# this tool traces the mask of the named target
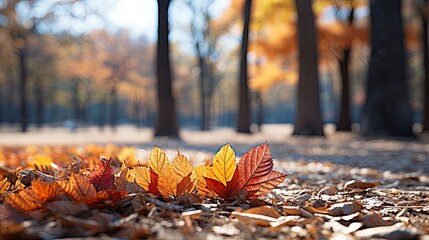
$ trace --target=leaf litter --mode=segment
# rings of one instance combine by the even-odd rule
[[[3,157],[0,161],[0,239],[23,239],[90,238],[94,236],[101,238],[132,239],[150,238],[169,239],[201,239],[216,238],[239,239],[276,239],[281,236],[286,239],[427,239],[429,232],[429,179],[426,175],[399,174],[368,169],[360,169],[331,163],[282,160],[273,160],[268,145],[263,144],[252,149],[237,162],[233,148],[228,144],[220,149],[213,159],[200,164],[179,152],[171,162],[160,148],[155,147],[146,159],[138,159],[137,148],[114,146],[47,147],[1,148]],[[22,166],[17,166],[16,159],[22,159]]]

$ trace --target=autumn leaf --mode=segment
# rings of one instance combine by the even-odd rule
[[[5,202],[16,209],[20,209],[24,211],[29,211],[37,209],[42,207],[43,203],[43,202],[33,196],[34,191],[33,193],[32,189],[28,188],[15,193],[10,193],[6,196],[5,201]]]
[[[38,154],[36,155],[34,155],[32,161],[29,161],[28,164],[29,167],[39,171],[46,174],[54,176],[56,171],[58,171],[59,167],[54,163],[52,158],[50,156]]]
[[[7,194],[5,200],[8,204],[17,209],[20,209],[24,211],[29,211],[41,208],[46,201],[56,197],[57,193],[57,189],[55,184],[51,183],[42,183],[38,181],[33,181],[31,186],[17,192]]]
[[[214,193],[215,196],[226,199],[235,199],[242,198],[242,197],[238,196],[243,194],[246,195],[246,193],[239,193],[240,189],[239,188],[239,178],[238,171],[235,171],[235,172],[231,180],[232,181],[227,182],[226,186],[219,182],[213,179],[209,178],[205,178],[205,179],[207,183],[207,188],[210,192]]]
[[[231,181],[233,177],[236,167],[235,152],[228,143],[221,148],[215,156],[213,160],[213,164],[207,168],[207,177],[215,180],[221,183],[225,186],[227,186],[227,182]]]
[[[190,193],[195,189],[197,178],[190,163],[184,155],[178,153],[172,164],[168,159],[166,155],[159,147],[155,147],[150,154],[148,163],[148,167],[139,166],[135,167],[130,170],[132,182],[134,181],[145,190],[156,195],[161,195],[165,197],[177,197],[185,193]]]
[[[193,168],[186,157],[182,154],[178,152],[177,155],[173,161],[173,168],[176,174],[176,181],[178,182],[176,196],[179,196],[185,193],[190,193],[195,189],[196,185],[197,178],[195,173],[193,172]]]
[[[96,193],[97,191],[93,184],[86,178],[78,174],[74,173],[72,173],[69,178],[68,180],[61,181],[57,181],[57,185],[62,189],[71,200],[75,201],[79,201],[96,197]]]
[[[271,152],[268,145],[266,143],[252,149],[242,156],[238,164],[237,168],[240,176],[239,181],[239,188],[246,190],[248,194],[248,198],[252,198],[263,197],[273,189],[284,181],[286,174],[279,172],[273,170],[273,161],[271,157]]]
[[[174,169],[172,165],[168,160],[166,155],[160,148],[156,147],[152,150],[148,163],[150,168],[153,172],[157,174],[158,179],[157,180],[157,187],[162,196],[168,197],[171,196],[176,196],[177,192],[177,180],[176,175]]]
[[[210,191],[207,188],[207,182],[205,177],[206,175],[206,166],[204,165],[199,165],[194,168],[194,170],[197,176],[197,185],[196,187],[199,194],[207,196],[210,195]]]
[[[131,170],[130,171],[132,172],[134,179],[135,182],[142,187],[147,191],[149,190],[149,186],[151,182],[150,168],[138,166],[136,167],[135,167]]]
[[[111,158],[107,159],[106,158],[102,158],[99,163],[94,170],[88,177],[90,182],[94,185],[97,191],[111,189],[115,189],[114,180],[114,172],[111,166]]]
[[[263,197],[278,185],[284,181],[286,174],[281,173],[273,170],[273,162],[270,150],[267,143],[249,150],[240,160],[237,167],[235,163],[235,156],[234,152],[230,146],[226,145],[219,150],[215,157],[212,165],[197,167],[196,172],[198,176],[199,182],[197,187],[200,194],[208,196],[212,195],[226,199],[251,199]]]
[[[4,177],[6,178],[3,178],[0,182],[0,194],[6,193],[9,188],[10,188],[12,184],[11,183],[8,179],[9,178]]]
[[[239,181],[239,174],[236,170],[236,165],[235,154],[232,148],[227,144],[221,148],[215,156],[213,162],[210,164],[210,162],[205,162],[211,165],[197,166],[195,171],[197,175],[198,181],[197,187],[200,194],[210,197],[212,196],[226,199],[239,198],[238,194],[240,190],[238,187]]]

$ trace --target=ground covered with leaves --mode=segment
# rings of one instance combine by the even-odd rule
[[[299,139],[290,141],[290,145],[272,144],[271,150],[266,144],[256,146],[237,144],[237,160],[233,149],[235,144],[219,145],[215,151],[210,152],[178,146],[165,146],[164,150],[145,146],[129,147],[115,145],[53,146],[49,147],[29,146],[0,148],[0,239],[45,239],[68,238],[138,239],[147,238],[170,239],[366,239],[376,238],[397,239],[429,239],[429,178],[422,169],[426,150],[424,144],[402,143],[391,142],[393,149],[410,149],[411,164],[414,171],[395,171],[395,161],[385,162],[391,166],[367,167],[375,162],[358,162],[363,155],[394,158],[394,151],[377,152],[379,142],[363,142],[355,140],[334,144],[328,141],[326,147],[317,139],[307,139],[305,147],[299,144]],[[400,166],[409,155],[402,153],[396,162]],[[288,151],[281,160],[272,159],[271,152],[274,157],[279,156],[279,152]],[[160,141],[159,146],[172,144]]]

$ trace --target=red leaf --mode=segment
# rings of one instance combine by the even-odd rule
[[[240,160],[237,168],[240,176],[239,181],[239,189],[243,189],[247,191],[248,195],[247,198],[255,198],[264,196],[274,188],[285,180],[286,174],[275,171],[272,170],[274,165],[271,156],[271,152],[268,145],[266,143],[252,149],[244,155]]]
[[[190,172],[187,176],[183,177],[183,178],[177,185],[177,196],[179,196],[185,193],[191,192],[195,186],[191,179],[192,172]]]
[[[160,191],[158,189],[158,178],[159,178],[157,174],[154,170],[150,169],[150,184],[149,182],[148,188],[149,192],[157,196],[161,195]]]
[[[88,177],[90,181],[95,187],[97,191],[103,190],[114,189],[115,189],[114,180],[114,172],[111,166],[111,158],[107,159],[103,158],[99,161],[101,162],[96,166],[94,170]]]
[[[239,188],[239,179],[240,179],[238,171],[235,171],[231,181],[227,182],[226,186],[222,183],[216,180],[206,177],[205,178],[205,179],[207,183],[207,189],[212,192],[216,194],[218,197],[229,200],[232,199],[237,198],[237,195],[241,188]]]

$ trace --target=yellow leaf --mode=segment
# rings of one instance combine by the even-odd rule
[[[59,168],[53,161],[51,157],[47,155],[38,154],[33,156],[33,161],[29,161],[28,164],[29,167],[39,171],[45,173],[49,175],[55,175],[55,173]]]
[[[207,183],[204,177],[207,175],[207,171],[206,170],[207,166],[201,165],[194,167],[194,170],[197,176],[197,190],[200,195],[206,195],[210,192],[209,191],[207,188]]]
[[[140,166],[136,166],[138,167],[135,167],[131,170],[130,171],[134,177],[135,182],[140,186],[146,191],[148,191],[150,182],[150,172],[149,168]],[[128,177],[127,180],[129,179]]]
[[[173,162],[173,167],[179,179],[179,181],[186,176],[187,176],[191,173],[193,168],[186,157],[183,154],[179,153],[178,153]]]
[[[236,168],[236,162],[235,153],[233,149],[232,149],[228,143],[222,147],[214,157],[213,161],[213,165],[207,167],[207,177],[216,180],[221,183],[225,186],[227,186],[227,182],[232,179]]]
[[[159,148],[155,146],[150,155],[148,164],[149,166],[155,173],[160,174],[160,172],[162,172],[164,167],[167,165],[171,165],[171,164],[168,160],[165,153]]]

